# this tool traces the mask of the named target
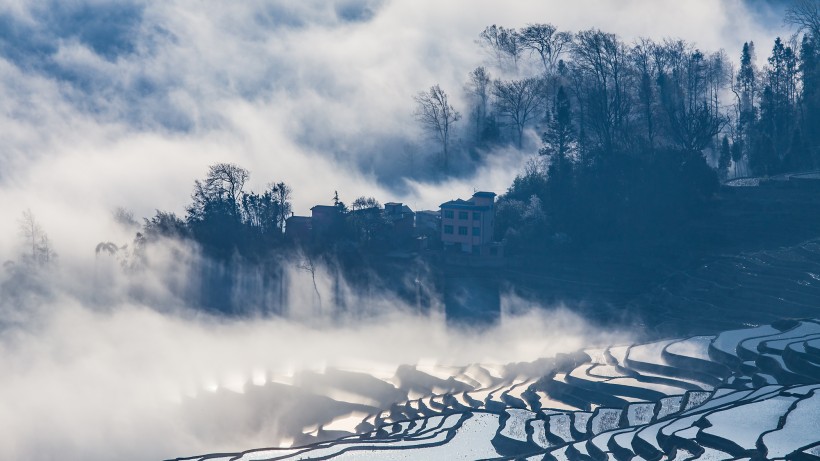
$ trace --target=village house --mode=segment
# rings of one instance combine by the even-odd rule
[[[324,240],[339,237],[346,221],[357,230],[357,238],[367,241],[377,239],[391,246],[398,247],[412,245],[413,241],[416,236],[415,221],[415,214],[405,203],[389,202],[382,208],[376,206],[372,207],[351,210],[345,214],[338,206],[330,205],[316,205],[311,208],[311,216],[291,216],[286,221],[286,237],[292,240],[305,242],[317,239]]]
[[[314,230],[324,229],[332,226],[339,220],[341,215],[339,207],[332,205],[316,205],[311,208],[311,214],[312,226]]]
[[[389,202],[384,205],[383,214],[386,220],[392,227],[392,233],[395,241],[402,241],[410,239],[414,236],[415,228],[415,214],[408,206],[401,203],[393,202]]]
[[[421,247],[425,247],[438,248],[440,243],[441,225],[440,212],[437,210],[422,210],[415,213],[415,233],[417,238],[425,240]]]
[[[501,246],[493,241],[494,223],[494,204],[496,194],[491,192],[477,192],[468,200],[457,199],[440,204],[441,228],[441,240],[446,250],[455,250],[476,255],[487,256],[501,256],[500,252]]]
[[[305,216],[300,216],[292,215],[285,220],[285,235],[287,239],[294,241],[307,242],[310,237],[312,225],[311,221],[311,217]]]
[[[338,207],[331,205],[317,205],[311,208],[311,216],[297,216],[293,215],[286,219],[285,232],[286,238],[296,241],[306,242],[319,236],[321,238],[328,235],[334,227],[338,225],[343,217]]]
[[[424,211],[414,212],[407,205],[397,202],[387,202],[383,208],[375,207],[353,210],[345,214],[339,207],[331,205],[317,205],[311,208],[311,216],[292,216],[286,220],[286,235],[289,239],[303,242],[332,240],[340,236],[339,232],[348,227],[356,231],[356,240],[387,247],[393,250],[414,248],[418,250],[443,248],[445,250],[492,258],[503,256],[503,244],[494,241],[495,199],[496,193],[481,191],[476,193],[468,200],[456,199],[441,204],[439,211]]]

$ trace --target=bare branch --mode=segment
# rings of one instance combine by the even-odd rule
[[[545,85],[544,80],[537,78],[527,78],[527,79],[503,82],[499,80],[494,81],[494,93],[497,99],[497,109],[500,115],[504,116],[511,120],[516,129],[518,148],[522,147],[523,132],[526,125],[538,115],[538,110],[543,107],[546,97]]]
[[[439,142],[442,146],[444,159],[444,170],[448,172],[449,162],[449,154],[450,134],[453,124],[461,119],[461,114],[453,108],[449,102],[447,94],[436,84],[430,88],[428,92],[421,92],[413,98],[417,104],[415,116],[426,132]]]
[[[820,1],[816,0],[797,0],[787,11],[784,20],[786,23],[797,27],[797,32],[807,32],[817,38],[820,38]]]
[[[538,54],[544,67],[545,73],[549,73],[554,72],[559,60],[566,47],[572,40],[572,34],[565,32],[558,32],[556,28],[551,24],[531,24],[526,27],[520,32],[519,39],[522,47],[529,50],[534,53]]]
[[[490,51],[494,56],[499,66],[503,68],[506,61],[511,60],[514,68],[517,72],[519,59],[523,48],[519,33],[513,29],[509,29],[499,26],[494,25],[486,27],[479,35],[479,39],[478,43]]]

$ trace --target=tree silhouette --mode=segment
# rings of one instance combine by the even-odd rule
[[[449,172],[451,133],[454,124],[461,119],[461,114],[452,107],[446,94],[437,83],[427,91],[418,93],[414,98],[417,105],[415,113],[415,117],[429,135],[441,144],[443,159],[443,168],[445,173]]]
[[[519,34],[519,40],[523,48],[527,49],[539,56],[544,67],[545,74],[553,73],[557,69],[558,62],[565,49],[571,42],[572,38],[571,34],[564,32],[558,32],[556,28],[551,24],[530,24],[521,30]]]
[[[543,79],[534,77],[521,80],[505,81],[495,80],[493,90],[497,100],[497,110],[500,115],[509,119],[515,130],[517,147],[522,149],[524,129],[530,121],[538,117],[546,98],[545,84]]]

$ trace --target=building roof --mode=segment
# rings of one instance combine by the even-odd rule
[[[440,211],[438,210],[421,210],[415,213],[418,215],[423,215],[434,216],[438,217],[440,215]]]
[[[384,204],[384,208],[386,212],[390,209],[399,208],[398,213],[403,214],[414,214],[414,212],[406,205],[400,202],[389,202]]]
[[[497,195],[493,192],[483,191],[479,191],[474,193],[470,200],[455,199],[441,204],[440,208],[458,209],[463,210],[483,211],[491,209],[491,206],[481,205],[483,206],[476,205],[475,200],[476,197],[481,198],[488,198],[492,199]]]
[[[446,203],[441,205],[442,209],[462,210],[467,211],[486,211],[490,209],[490,208],[486,206],[468,205],[450,205]]]
[[[317,210],[322,211],[338,211],[338,207],[334,205],[316,205],[311,208],[311,211]]]
[[[456,199],[441,204],[440,207],[442,208],[479,211],[483,211],[491,208],[487,206],[481,206],[475,205],[475,203],[471,201],[467,201],[460,199]]]
[[[307,222],[311,221],[312,218],[308,216],[291,216],[286,219],[286,222]]]

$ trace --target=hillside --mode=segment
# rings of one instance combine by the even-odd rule
[[[626,242],[606,242],[578,250],[560,251],[543,256],[512,259],[502,277],[515,292],[545,305],[561,303],[584,312],[592,319],[603,323],[644,324],[660,335],[673,335],[733,328],[750,323],[767,323],[783,317],[799,318],[817,316],[820,282],[820,185],[815,181],[770,181],[756,187],[722,187],[709,213],[702,218],[687,224],[687,229],[674,239],[659,238]]]

